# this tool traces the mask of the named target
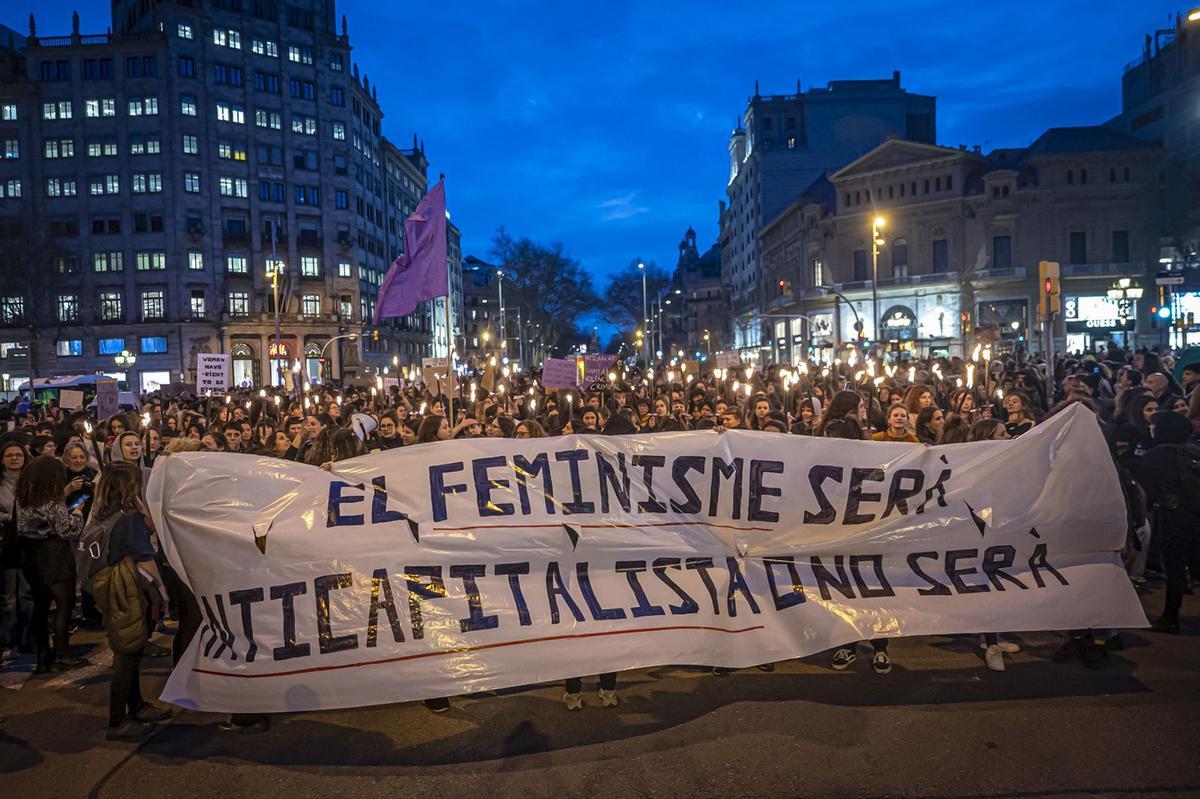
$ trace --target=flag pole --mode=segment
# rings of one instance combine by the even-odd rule
[[[445,315],[447,342],[447,363],[448,373],[447,377],[450,387],[447,402],[448,421],[451,428],[455,427],[456,421],[453,410],[454,404],[454,395],[457,384],[453,360],[453,334],[451,320],[452,277],[449,256],[446,260],[447,282],[447,293],[445,303]],[[439,184],[444,182],[444,173],[439,173]]]

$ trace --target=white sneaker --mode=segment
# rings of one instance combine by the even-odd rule
[[[1003,651],[999,644],[986,646],[985,660],[987,667],[991,670],[1001,672],[1005,670]]]
[[[619,703],[619,699],[615,690],[616,689],[610,691],[602,688],[600,688],[598,692],[598,696],[601,702],[604,707],[616,707]]]
[[[582,697],[582,693],[575,693],[565,692],[563,696],[563,701],[568,711],[577,711],[583,709]]]
[[[997,644],[1003,653],[1010,654],[1014,654],[1020,652],[1020,645],[1015,642],[1000,640]],[[988,645],[985,641],[981,640],[980,649],[986,650]]]

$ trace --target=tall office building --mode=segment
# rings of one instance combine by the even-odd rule
[[[7,245],[0,254],[0,366],[13,378],[31,369],[39,375],[117,372],[113,356],[127,350],[138,358],[129,385],[138,390],[193,377],[197,352],[231,353],[234,383],[256,385],[277,380],[281,371],[298,362],[311,378],[361,378],[431,353],[435,326],[430,302],[407,318],[371,325],[379,285],[391,261],[403,250],[403,222],[427,187],[424,148],[400,149],[385,139],[376,87],[351,61],[347,20],[336,21],[333,0],[216,0],[212,2],[113,0],[111,33],[83,35],[76,16],[69,36],[39,37],[31,17],[28,37],[0,30],[0,233]],[[457,230],[451,227],[448,253],[457,258]]]
[[[912,94],[901,87],[899,72],[889,80],[832,81],[828,86],[786,95],[760,95],[757,87],[729,141],[730,174],[726,191],[728,202],[722,201],[719,218],[722,278],[730,296],[732,316],[731,348],[741,351],[744,358],[758,358],[760,346],[770,344],[762,338],[764,293],[758,237],[762,229],[822,175],[835,172],[893,135],[914,141],[934,143],[936,126],[935,97]]]

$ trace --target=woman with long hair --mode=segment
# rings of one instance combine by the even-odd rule
[[[421,444],[441,440],[448,440],[450,436],[450,426],[448,420],[443,416],[434,414],[428,416],[423,419],[417,432],[417,439],[416,443]]]
[[[58,459],[48,456],[38,456],[22,471],[16,490],[16,529],[21,549],[22,571],[32,591],[33,601],[32,629],[37,657],[34,673],[71,669],[86,664],[84,660],[72,657],[69,652],[69,631],[71,612],[74,606],[76,569],[71,542],[78,538],[84,526],[81,505],[69,510],[64,500],[67,493],[66,469]],[[49,615],[52,604],[54,608],[53,625],[53,650],[50,644]]]
[[[1009,437],[1015,438],[1029,431],[1035,424],[1033,417],[1030,398],[1024,391],[1015,389],[1005,396],[1002,403],[1006,416],[1004,425]]]
[[[822,430],[832,422],[851,418],[861,427],[863,423],[863,399],[857,392],[844,390],[836,393],[831,400],[827,411],[822,418]]]
[[[921,410],[917,416],[915,427],[915,433],[918,440],[922,443],[929,445],[934,445],[938,443],[945,423],[945,415],[942,409],[932,404]]]
[[[29,614],[32,603],[27,584],[21,574],[20,546],[17,539],[14,515],[17,485],[28,460],[25,448],[19,440],[7,440],[0,448],[0,548],[0,647],[11,647],[24,651],[29,651]]]
[[[139,590],[134,600],[144,602],[144,593],[159,597],[165,605],[167,597],[155,560],[155,551],[151,541],[151,527],[147,522],[147,512],[142,500],[142,473],[135,463],[116,461],[106,468],[98,486],[92,525],[101,526],[100,540],[107,542],[107,559],[97,565],[99,569],[118,568],[124,562],[127,572],[149,581],[152,592]],[[140,662],[144,651],[145,637],[134,634],[132,646],[113,646],[113,667],[107,736],[109,740],[139,740],[153,730],[153,722],[166,718],[168,714],[145,701],[140,690]],[[97,591],[97,599],[104,614],[104,623],[111,642],[117,639],[119,631],[115,627],[119,619],[108,592]],[[125,616],[144,616],[144,608],[135,610]]]

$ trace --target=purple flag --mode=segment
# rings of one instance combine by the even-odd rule
[[[402,317],[411,313],[420,302],[449,294],[446,231],[446,210],[444,184],[440,180],[420,202],[414,212],[404,223],[405,252],[393,262],[379,289],[374,322],[378,324],[382,318]]]

